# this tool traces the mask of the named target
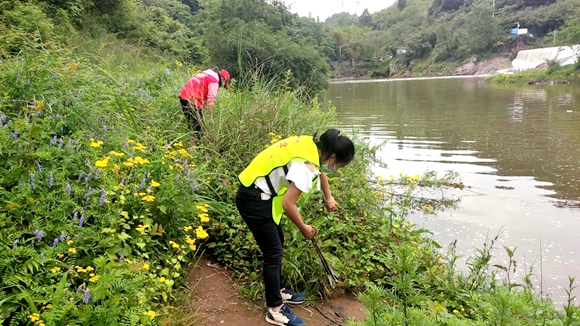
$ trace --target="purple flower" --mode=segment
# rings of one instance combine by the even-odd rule
[[[82,291],[83,287],[83,284],[79,285],[76,291],[76,294],[78,294]]]
[[[122,254],[119,258],[119,262],[122,263],[124,259],[124,257]]]
[[[74,212],[73,216],[73,220],[75,223],[78,219],[78,212]]]
[[[55,145],[57,142],[57,136],[56,135],[50,140],[50,144],[52,145]]]
[[[52,248],[54,248],[52,249],[56,248],[59,242],[59,238],[55,238],[53,242]]]
[[[106,133],[107,131],[107,125],[103,125],[103,133]]]
[[[171,73],[169,69],[167,68],[165,68],[165,74],[166,76],[170,76]]]
[[[84,206],[87,206],[90,201],[90,197],[88,196],[87,195],[85,202],[84,201]]]
[[[34,189],[35,191],[34,177],[35,177],[34,173],[30,173],[30,185],[33,191]]]
[[[130,146],[128,142],[126,140],[124,144],[125,148],[129,148]]]
[[[145,188],[146,184],[146,180],[145,176],[142,180],[140,187],[141,189],[144,188]]]
[[[61,149],[63,147],[64,143],[63,139],[61,138],[60,137],[59,142],[58,148]]]
[[[133,193],[134,196],[137,192],[137,188],[138,187],[134,186]]]
[[[38,241],[41,241],[45,234],[42,230],[36,230],[33,232],[36,237]]]
[[[124,187],[125,183],[125,179],[124,177],[121,181],[121,185],[123,185]]]
[[[76,147],[76,150],[77,152],[80,151],[81,147],[81,144],[77,144],[79,145]]]
[[[60,241],[64,241],[66,236],[65,232],[63,231],[61,231],[61,234],[59,239]]]
[[[78,98],[82,97],[81,96],[81,92],[82,91],[78,90],[76,96]]]
[[[13,139],[15,140],[17,139],[19,134],[19,130],[17,128],[12,134]]]
[[[84,214],[81,214],[81,217],[79,221],[78,228],[82,228],[83,224],[85,220]]]
[[[5,114],[2,114],[0,117],[0,126],[2,126],[6,119],[7,118]]]
[[[12,247],[13,249],[17,248],[19,243],[19,239],[17,239],[13,242]]]
[[[70,137],[67,142],[67,146],[66,147],[67,149],[71,149],[71,144],[72,140]]]
[[[50,189],[52,187],[54,179],[53,173],[51,172],[49,176],[48,187]]]
[[[89,167],[89,174],[92,174],[93,172],[93,168],[91,167]],[[86,165],[86,162],[85,163]]]
[[[91,298],[90,292],[89,288],[87,288],[84,293],[83,302],[85,304],[87,304]]]
[[[106,198],[106,194],[103,188],[102,191],[101,196],[99,202],[99,206],[103,206],[104,203]]]
[[[42,251],[40,254],[40,260],[43,260],[44,258],[44,254]]]
[[[8,128],[12,123],[12,120],[9,120],[6,124],[5,126],[4,124],[4,128]]]
[[[146,178],[149,179],[150,177],[150,172],[147,172]]]
[[[90,173],[86,176],[85,181],[85,186],[88,186],[88,184],[92,177],[92,173]]]
[[[42,174],[42,166],[40,161],[35,162],[37,163],[37,167],[39,175],[40,174]]]
[[[67,184],[65,191],[66,193],[70,198],[71,194],[71,188],[70,183],[67,183]]]
[[[99,175],[99,170],[96,170],[94,174],[94,178],[95,180],[98,179]]]

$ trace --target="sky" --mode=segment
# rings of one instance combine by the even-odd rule
[[[290,6],[290,11],[298,14],[301,16],[307,16],[310,12],[313,18],[319,17],[320,21],[322,21],[336,13],[345,11],[352,14],[357,13],[359,16],[366,7],[369,11],[371,13],[379,11],[393,4],[396,0],[283,0],[286,4]]]

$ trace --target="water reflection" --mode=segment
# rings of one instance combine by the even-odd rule
[[[387,176],[401,172],[420,173],[428,169],[443,172],[450,170],[459,172],[468,188],[454,194],[462,198],[458,209],[440,214],[435,218],[425,219],[421,216],[412,216],[415,222],[433,231],[435,240],[443,245],[459,238],[458,254],[472,255],[472,248],[481,246],[486,237],[503,230],[499,244],[518,248],[516,254],[519,265],[518,276],[524,275],[524,260],[529,268],[533,260],[536,274],[539,278],[540,242],[542,247],[544,289],[559,303],[564,299],[563,287],[567,285],[567,275],[580,276],[580,263],[574,255],[580,245],[580,209],[558,208],[553,202],[580,200],[580,88],[561,85],[543,88],[537,87],[510,88],[489,86],[480,78],[464,79],[410,80],[379,82],[353,82],[331,85],[328,96],[337,109],[341,127],[357,129],[373,143],[389,140],[378,153],[388,168],[377,168],[377,172]],[[499,250],[496,254],[499,264],[508,257]]]

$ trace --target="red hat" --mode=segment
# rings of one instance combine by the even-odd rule
[[[223,69],[219,71],[219,72],[225,80],[225,88],[227,88],[229,84],[231,76],[230,76],[229,72],[224,69]]]

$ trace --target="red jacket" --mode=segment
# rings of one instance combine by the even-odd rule
[[[210,69],[209,69],[195,75],[187,82],[179,93],[179,97],[188,101],[200,108],[205,109],[207,105],[212,106],[215,100],[219,86],[219,78],[218,74]]]

